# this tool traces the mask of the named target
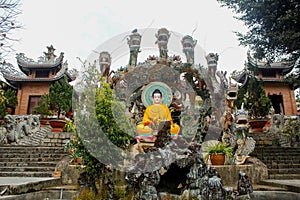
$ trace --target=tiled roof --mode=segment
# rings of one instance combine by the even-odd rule
[[[249,53],[248,55],[248,64],[249,64],[258,68],[259,69],[277,69],[282,70],[283,73],[286,74],[292,70],[294,66],[294,63],[292,62],[277,62],[269,63],[265,61],[263,61],[257,60],[251,57]]]
[[[35,61],[32,59],[25,57],[25,54],[21,53],[19,53],[16,58],[17,60],[17,62],[21,70],[23,71],[30,68],[54,68],[60,65],[61,65],[62,61],[63,61],[64,53],[61,53],[59,57],[55,59],[54,58],[49,60],[48,61],[46,57],[40,57],[38,61]]]
[[[59,72],[52,78],[32,78],[23,73],[19,71],[15,70],[11,64],[6,64],[6,66],[0,69],[5,79],[9,81],[16,82],[28,82],[26,81],[35,82],[44,82],[55,81],[60,79],[65,75],[63,74],[67,74],[68,64],[65,62]]]

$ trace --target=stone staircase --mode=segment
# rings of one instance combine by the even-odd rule
[[[2,145],[0,148],[0,177],[53,177],[56,165],[65,155],[67,155],[63,146],[57,146],[53,147],[49,146],[24,146],[20,145],[16,146],[12,145]]]
[[[259,159],[264,163],[267,165],[269,179],[300,179],[300,147],[289,147],[269,146],[258,146],[257,148],[256,146],[254,152],[251,153],[251,156],[257,157]]]

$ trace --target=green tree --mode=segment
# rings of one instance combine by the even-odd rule
[[[0,102],[0,116],[4,117],[7,113],[7,108],[12,108],[14,110],[18,103],[17,95],[17,91],[13,89],[8,87],[6,84],[2,84],[0,88],[0,97],[1,95]]]
[[[266,94],[265,90],[263,88],[263,82],[262,80],[258,80],[254,75],[250,74],[249,75],[249,79],[248,84],[245,85],[244,88],[240,88],[238,92],[238,97],[234,104],[237,108],[241,108],[242,103],[244,103],[244,108],[249,111],[249,116],[253,119],[265,118],[267,114],[268,115],[272,105],[271,101]]]
[[[221,5],[233,10],[237,14],[236,18],[244,22],[244,23],[248,28],[248,32],[244,34],[236,32],[241,45],[245,46],[249,46],[254,53],[254,57],[259,59],[266,58],[270,61],[285,61],[287,60],[294,64],[294,71],[287,76],[286,78],[291,84],[294,89],[299,88],[300,84],[300,0],[255,0],[257,1],[249,0],[217,0]]]
[[[74,97],[75,95],[73,107],[75,112],[75,118],[76,136],[78,140],[72,144],[78,155],[82,155],[85,168],[91,180],[96,180],[101,176],[107,176],[106,171],[106,165],[118,166],[122,166],[124,163],[123,151],[128,148],[132,140],[136,140],[131,136],[135,134],[135,130],[130,123],[129,119],[125,115],[125,107],[115,99],[113,90],[108,83],[102,81],[102,77],[95,65],[89,65],[82,74],[82,81],[75,85]],[[116,115],[120,119],[116,120]]]
[[[55,82],[54,84],[50,86],[49,93],[50,106],[51,110],[53,110],[57,112],[57,117],[58,119],[62,111],[66,112],[70,111],[70,110],[72,106],[72,100],[73,88],[68,82],[66,76],[63,80]]]
[[[38,105],[34,107],[33,112],[38,114],[45,115],[51,115],[52,113],[51,114],[50,103],[50,99],[49,94],[45,94],[41,96],[41,101]]]
[[[221,3],[221,4],[233,10],[237,14],[237,18],[245,23],[249,30],[246,34],[237,33],[241,44],[247,46],[249,45],[255,52],[256,58],[262,58],[266,56],[270,58],[281,56],[290,56],[294,58],[298,58],[300,54],[300,2],[297,0],[261,0],[257,1],[249,0],[216,0]]]

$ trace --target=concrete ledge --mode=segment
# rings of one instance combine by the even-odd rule
[[[268,200],[299,200],[300,198],[300,194],[298,193],[289,192],[279,191],[255,191],[252,193],[250,193],[250,199]],[[241,198],[238,197],[237,199],[246,199],[248,198],[243,198],[243,196],[241,196]]]
[[[261,183],[262,184],[275,187],[280,187],[292,192],[300,193],[300,179],[296,180],[280,180],[272,179],[268,179],[266,180],[262,180]]]
[[[23,194],[17,195],[0,196],[0,199],[3,200],[41,200],[45,199],[58,200],[73,200],[77,193],[77,191],[56,190],[47,190],[45,191],[41,191]]]
[[[38,191],[44,188],[61,184],[61,179],[59,178],[43,178],[23,177],[1,177],[0,182],[0,188],[4,189],[5,188],[7,187],[7,191],[3,194],[8,195],[13,195],[31,192],[36,191]]]
[[[268,172],[266,167],[264,166],[260,166],[252,164],[246,164],[244,165],[212,165],[213,168],[216,168],[221,177],[223,181],[223,185],[233,185],[237,186],[237,181],[238,183],[239,178],[238,176],[240,171],[244,172],[250,179],[252,184],[258,184],[260,181],[268,178]]]

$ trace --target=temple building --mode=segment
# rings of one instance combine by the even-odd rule
[[[233,76],[235,80],[241,83],[246,84],[247,77],[247,70],[253,71],[258,79],[262,79],[263,81],[264,88],[268,97],[272,101],[272,105],[274,109],[276,114],[280,114],[282,112],[286,115],[297,115],[297,109],[295,97],[294,89],[291,84],[287,82],[284,78],[287,74],[293,70],[293,64],[288,62],[279,62],[269,63],[257,60],[253,58],[248,53],[248,61],[246,64],[248,69],[245,69],[241,72],[237,73]]]
[[[68,70],[68,63],[63,61],[64,53],[59,53],[61,54],[57,57],[54,53],[55,50],[52,45],[48,47],[47,46],[48,52],[44,52],[44,56],[39,57],[38,61],[25,57],[25,53],[19,53],[16,57],[18,66],[20,71],[16,70],[11,64],[6,64],[1,70],[2,74],[6,81],[12,87],[17,90],[18,105],[15,109],[15,113],[20,115],[25,114],[32,114],[34,107],[40,103],[42,95],[49,93],[49,88],[54,82],[63,80],[65,76],[69,82],[76,78]]]

